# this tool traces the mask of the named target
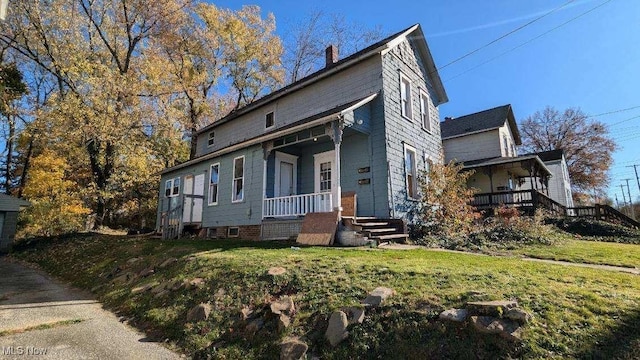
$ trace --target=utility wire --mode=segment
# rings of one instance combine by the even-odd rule
[[[474,70],[505,55],[530,43],[560,28],[590,13],[612,1],[613,0],[606,0],[606,1],[592,8],[569,20],[539,35],[521,44],[506,51],[475,66],[444,81],[447,82],[465,74]]]
[[[515,33],[532,24],[565,7],[576,0],[570,0],[562,5],[526,23],[521,26],[516,28],[497,38],[480,47],[465,54],[442,66],[435,70],[438,71],[443,69],[468,57],[489,46]]]

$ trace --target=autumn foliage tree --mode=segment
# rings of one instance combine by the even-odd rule
[[[422,172],[419,181],[421,198],[418,211],[420,224],[426,233],[447,235],[464,234],[471,232],[473,223],[480,215],[470,203],[476,190],[467,186],[467,181],[473,173],[472,171],[462,172],[462,166],[451,162],[447,164],[432,164],[426,172]]]
[[[280,67],[281,44],[274,34],[275,22],[272,15],[263,18],[258,7],[246,7],[239,11],[225,10],[197,0],[160,0],[151,2],[139,0],[55,0],[24,0],[11,5],[7,22],[1,23],[0,44],[11,51],[28,75],[30,91],[33,95],[27,105],[29,123],[21,135],[21,188],[26,190],[42,162],[30,161],[50,150],[68,165],[63,178],[74,183],[83,191],[82,201],[95,217],[95,227],[117,223],[118,218],[132,219],[136,211],[151,214],[158,191],[159,171],[189,158],[195,151],[183,139],[193,138],[194,131],[233,108],[249,102],[280,85],[282,74]]]
[[[65,159],[58,156],[52,151],[46,151],[33,158],[33,169],[30,174],[30,180],[24,190],[24,197],[32,204],[20,216],[25,225],[21,231],[21,236],[50,236],[84,229],[86,216],[92,211],[85,206],[82,197],[82,191],[77,183],[68,179],[67,173],[70,167]]]
[[[574,195],[578,199],[588,196],[602,196],[609,181],[607,173],[613,161],[612,154],[618,147],[609,134],[607,127],[602,123],[589,117],[578,108],[569,108],[561,112],[551,107],[547,107],[543,110],[538,112],[520,122],[520,131],[523,136],[523,143],[522,147],[525,152],[538,152],[559,149],[563,149],[567,163]]]

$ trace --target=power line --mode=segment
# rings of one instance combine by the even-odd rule
[[[606,0],[606,1],[592,8],[569,20],[539,35],[521,44],[506,51],[475,66],[444,81],[447,82],[474,70],[505,55],[530,43],[560,28],[588,14],[614,0]]]
[[[443,69],[468,57],[489,46],[513,34],[534,23],[555,12],[563,8],[576,0],[570,0],[562,5],[522,25],[493,40],[482,46],[471,51],[436,69],[438,71]]]

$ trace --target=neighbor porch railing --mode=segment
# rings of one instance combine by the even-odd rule
[[[308,213],[325,212],[333,211],[333,198],[331,193],[323,192],[325,193],[318,193],[306,194],[269,198],[264,199],[263,204],[263,218],[276,217],[283,217],[302,216]]]

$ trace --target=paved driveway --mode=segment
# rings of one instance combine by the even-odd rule
[[[156,343],[147,341],[144,335],[123,324],[111,313],[102,309],[101,305],[91,295],[54,280],[43,273],[10,261],[5,256],[0,256],[0,335],[0,349],[0,359],[167,359],[181,359],[179,355]]]

